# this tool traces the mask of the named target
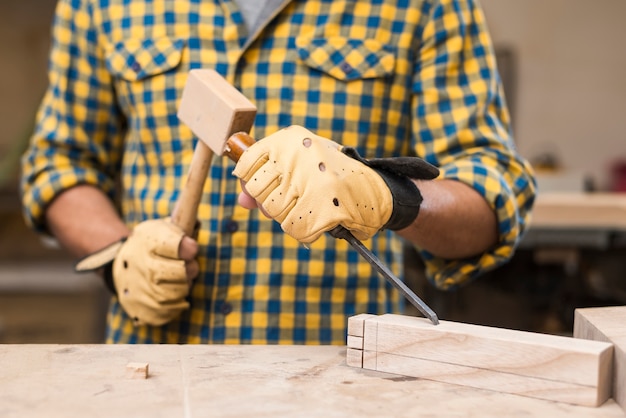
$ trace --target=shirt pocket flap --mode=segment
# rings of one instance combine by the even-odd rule
[[[107,55],[106,61],[108,69],[113,75],[129,81],[137,81],[158,74],[163,73],[178,66],[180,62],[185,41],[181,39],[175,39],[163,37],[154,39],[131,39],[115,44],[111,50]]]
[[[296,41],[299,57],[303,61],[310,67],[326,73],[340,80],[348,81],[352,80],[383,77],[393,73],[395,62],[395,54],[393,49],[373,39],[351,39],[340,37],[330,37],[332,38],[300,39]]]

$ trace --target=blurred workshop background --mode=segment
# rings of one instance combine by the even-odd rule
[[[621,0],[523,0],[482,0],[512,115],[516,143],[521,153],[531,160],[538,174],[540,207],[527,236],[512,262],[469,286],[454,293],[439,292],[426,284],[414,252],[407,247],[406,277],[443,319],[566,335],[572,332],[574,307],[626,304],[626,109],[626,47],[625,2]],[[43,240],[25,227],[21,214],[18,184],[19,160],[30,135],[36,110],[45,88],[49,35],[55,0],[7,0],[0,2],[0,220],[0,343],[100,343],[104,332],[104,318],[108,295],[96,276],[72,274],[73,261],[51,241]],[[569,213],[576,219],[568,223]]]

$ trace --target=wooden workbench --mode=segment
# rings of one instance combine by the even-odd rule
[[[626,245],[626,193],[598,193],[544,192],[540,191],[536,198],[528,231],[521,243],[520,248],[564,247],[585,248],[605,250]]]
[[[462,417],[512,416],[581,417],[624,417],[624,412],[612,399],[597,408],[581,407],[366,370],[345,366],[346,347],[274,346],[84,345],[0,345],[0,416],[4,418],[53,417],[223,417],[336,416],[391,417],[447,416]],[[128,362],[149,362],[149,379],[132,379],[125,373]]]

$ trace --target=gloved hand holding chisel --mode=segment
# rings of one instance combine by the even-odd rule
[[[244,207],[253,208],[257,206],[268,216],[278,221],[285,232],[303,243],[313,242],[326,231],[334,237],[347,240],[368,262],[406,297],[413,305],[436,325],[439,321],[435,312],[385,266],[360,240],[369,238],[382,229],[401,230],[411,225],[418,215],[422,198],[419,190],[411,178],[429,180],[437,177],[439,169],[416,157],[408,157],[365,160],[352,148],[344,147],[333,141],[316,135],[301,126],[292,126],[267,137],[246,149],[239,158],[234,172],[243,182],[244,193],[240,196],[240,202]]]
[[[408,227],[417,217],[422,199],[420,192],[412,179],[430,180],[438,176],[438,169],[421,159],[414,157],[389,158],[365,160],[353,148],[343,147],[335,142],[317,135],[300,126],[291,126],[260,140],[241,155],[233,173],[244,182],[245,194],[239,198],[243,206],[250,208],[255,205],[250,196],[265,214],[279,222],[286,233],[303,243],[310,243],[318,239],[320,235],[340,225],[344,227],[360,240],[368,239],[382,229],[398,230]]]

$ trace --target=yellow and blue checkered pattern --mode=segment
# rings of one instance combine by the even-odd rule
[[[44,207],[61,191],[83,182],[100,186],[117,202],[126,222],[131,226],[146,219],[169,216],[185,180],[196,139],[175,115],[189,69],[213,67],[244,93],[258,108],[253,135],[259,139],[293,123],[357,149],[365,158],[416,155],[441,168],[441,177],[458,179],[480,191],[498,214],[500,243],[493,251],[471,260],[442,260],[422,251],[430,279],[440,288],[450,288],[466,283],[510,258],[527,222],[535,191],[532,168],[514,151],[506,106],[482,12],[472,0],[329,1],[325,0],[287,1],[256,37],[249,39],[241,16],[233,0],[185,1],[59,0],[54,23],[49,86],[39,112],[32,145],[23,158],[23,197],[26,219],[42,232]],[[344,242],[325,235],[307,249],[282,232],[278,224],[236,204],[239,185],[228,159],[215,157],[199,212],[201,227],[199,235],[201,273],[190,294],[191,309],[178,320],[163,327],[135,327],[115,301],[110,306],[108,342],[159,343],[345,344],[346,317],[359,313],[398,312],[403,304],[397,292]],[[399,276],[401,272],[401,241],[387,230],[365,243]]]

